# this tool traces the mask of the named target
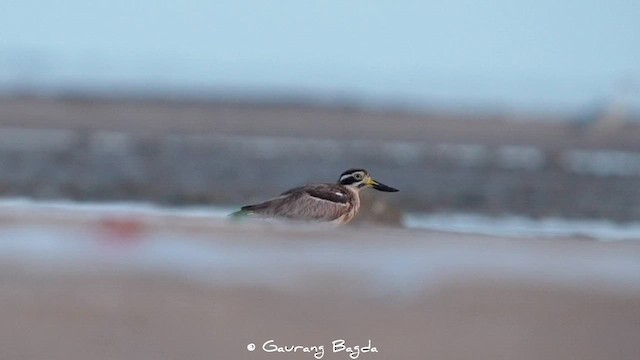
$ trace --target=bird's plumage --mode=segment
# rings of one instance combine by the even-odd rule
[[[292,189],[273,199],[258,204],[241,207],[242,212],[243,211],[268,217],[278,217],[298,220],[321,221],[333,221],[345,215],[349,212],[355,212],[359,207],[359,199],[356,193],[336,184],[311,184]],[[353,211],[348,210],[353,207]]]
[[[377,182],[371,178],[366,170],[358,169],[350,169],[343,173],[336,184],[325,183],[305,185],[288,190],[277,197],[258,204],[243,206],[240,211],[236,212],[232,216],[256,215],[260,217],[313,221],[345,223],[351,220],[359,210],[360,206],[359,191],[366,186],[375,188],[384,191],[397,191],[397,190]]]

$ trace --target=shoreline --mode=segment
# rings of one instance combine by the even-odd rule
[[[640,222],[618,222],[596,219],[534,218],[512,215],[488,215],[468,213],[403,213],[399,224],[381,224],[365,220],[355,221],[345,227],[354,228],[378,227],[383,228],[401,228],[459,234],[471,234],[519,239],[541,238],[546,239],[579,239],[609,242],[640,241]],[[220,221],[231,221],[228,216],[240,206],[228,206],[206,205],[192,206],[188,205],[172,206],[149,202],[118,201],[92,202],[83,202],[68,200],[41,200],[26,198],[0,198],[0,216],[22,221],[27,218],[36,221],[52,222],[60,220],[79,222],[111,216],[121,217],[133,217],[139,219],[172,219],[187,223],[205,220]]]
[[[195,359],[270,359],[273,354],[247,350],[247,346],[274,339],[280,344],[328,344],[333,339],[344,339],[350,345],[366,344],[370,339],[380,354],[361,354],[362,360],[378,356],[405,358],[468,358],[492,360],[502,357],[535,360],[551,358],[549,354],[562,354],[564,360],[596,360],[616,356],[630,359],[637,358],[640,315],[640,245],[636,242],[599,242],[576,239],[522,239],[408,229],[366,227],[330,229],[319,227],[266,224],[238,224],[205,217],[177,217],[159,213],[133,216],[125,211],[62,213],[50,208],[46,214],[16,211],[0,211],[0,289],[0,316],[5,320],[0,327],[0,347],[7,358],[45,358],[49,360],[116,359],[158,360],[182,358]],[[281,354],[288,359],[313,359],[302,354]],[[347,359],[343,354],[326,353],[325,359]]]
[[[194,103],[126,102],[99,100],[74,100],[0,99],[0,197],[64,198],[86,201],[109,201],[128,200],[177,205],[225,205],[258,202],[293,187],[312,182],[334,182],[336,175],[351,167],[367,168],[377,178],[402,190],[393,196],[367,193],[371,200],[385,205],[394,219],[403,212],[470,212],[488,215],[511,214],[539,218],[547,217],[609,219],[621,222],[640,222],[640,192],[636,191],[640,172],[640,124],[600,123],[587,124],[520,121],[503,116],[476,119],[445,114],[417,114],[287,106]]]

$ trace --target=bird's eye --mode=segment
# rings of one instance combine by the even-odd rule
[[[352,176],[357,180],[358,180],[358,181],[363,179],[363,175],[361,173],[357,173]]]

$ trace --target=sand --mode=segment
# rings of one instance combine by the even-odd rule
[[[331,342],[343,338],[347,345],[375,346],[379,353],[361,353],[358,359],[577,359],[639,359],[640,353],[640,245],[635,242],[605,243],[575,239],[521,239],[389,228],[334,228],[255,223],[236,223],[200,217],[165,214],[99,213],[88,211],[81,214],[53,211],[34,213],[14,211],[0,213],[0,319],[0,358],[61,360],[100,359],[314,359],[312,353],[271,354],[261,349],[269,339],[280,345],[325,346],[324,359],[349,359],[345,352],[332,353]],[[246,350],[250,343],[258,345],[254,352]]]
[[[378,353],[360,353],[359,359],[589,360],[612,359],[640,360],[640,244],[634,241],[605,243],[575,238],[511,238],[381,227],[365,223],[347,229],[258,223],[233,223],[220,219],[182,214],[133,212],[124,208],[104,212],[4,206],[0,214],[0,359],[84,360],[245,359],[314,359],[314,353],[266,353],[262,348],[270,339],[280,346],[325,347],[324,359],[348,359],[346,352],[332,353],[331,342],[342,338],[347,346],[374,346]],[[474,114],[410,114],[399,111],[363,111],[353,108],[330,109],[290,105],[67,99],[8,98],[0,100],[0,135],[2,145],[0,193],[5,195],[109,200],[118,199],[184,203],[237,203],[259,199],[305,181],[333,179],[328,170],[342,171],[343,161],[324,161],[324,153],[265,159],[260,139],[324,139],[309,148],[332,148],[336,141],[348,149],[352,139],[372,143],[446,145],[443,150],[488,149],[497,153],[514,145],[544,149],[552,165],[570,149],[609,149],[633,152],[639,149],[637,126],[615,127],[593,132],[586,123],[531,122],[510,114],[482,115],[482,121]],[[449,163],[447,156],[434,164],[383,157],[394,151],[372,152],[357,144],[365,153],[346,159],[375,169],[380,179],[402,189],[394,213],[397,220],[415,197],[414,210],[445,209],[637,219],[638,209],[631,196],[637,187],[637,177],[596,177],[544,166],[538,173],[512,168],[482,170]],[[233,157],[219,150],[229,146],[226,136],[248,139],[245,143],[261,150],[243,157],[231,146]],[[391,147],[402,154],[403,146]]]

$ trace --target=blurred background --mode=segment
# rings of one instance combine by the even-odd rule
[[[488,358],[638,359],[640,331],[640,175],[640,3],[633,1],[451,1],[305,2],[291,1],[121,1],[99,2],[42,0],[0,3],[0,215],[0,314],[16,327],[0,328],[0,352],[11,358],[81,359],[260,358],[268,353],[246,351],[246,344],[276,338],[286,344],[315,345],[348,335],[365,344],[370,334],[389,357]],[[396,194],[365,193],[363,211],[348,229],[335,230],[228,223],[226,214],[247,203],[257,202],[307,182],[334,182],[343,170],[363,166],[377,179],[402,190]],[[309,354],[284,354],[291,358],[310,358]]]

